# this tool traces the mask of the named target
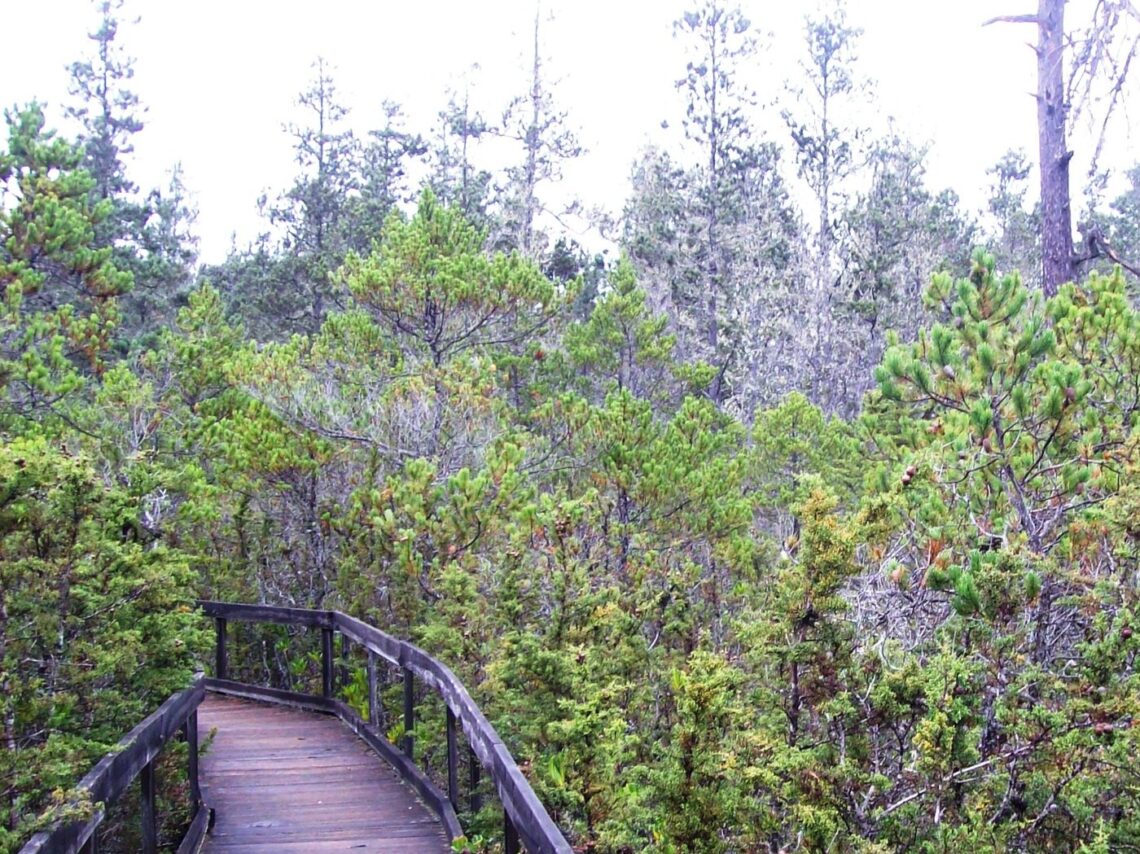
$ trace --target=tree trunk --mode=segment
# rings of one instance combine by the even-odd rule
[[[519,242],[523,256],[537,261],[537,254],[534,250],[534,222],[537,208],[536,191],[539,149],[541,144],[539,123],[542,117],[541,63],[539,50],[540,20],[541,6],[536,6],[534,33],[532,76],[530,96],[531,121],[525,135],[526,155],[522,220]]]
[[[721,120],[717,112],[717,101],[719,76],[716,25],[720,13],[710,21],[710,97],[708,133],[709,141],[709,159],[707,223],[708,253],[708,295],[706,303],[706,342],[709,352],[709,365],[718,366],[719,357],[718,291],[727,272],[720,263],[718,237],[719,213],[718,206],[721,183],[718,160],[718,125]],[[723,370],[718,370],[710,389],[710,396],[713,402],[719,405],[723,397]]]
[[[1064,9],[1066,0],[1040,0],[1037,21],[1039,38],[1037,50],[1038,70],[1038,90],[1037,94],[1042,227],[1043,288],[1046,296],[1054,296],[1062,284],[1075,280],[1077,272],[1073,249],[1069,170],[1072,153],[1066,145],[1066,127],[1068,111],[1064,72]]]

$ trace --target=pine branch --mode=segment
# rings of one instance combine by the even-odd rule
[[[1125,261],[1109,246],[1105,244],[1104,248],[1105,252],[1112,261],[1128,271],[1135,276],[1140,277],[1140,268],[1132,265]]]
[[[1040,19],[1037,15],[1031,14],[1026,14],[1022,15],[1012,15],[998,16],[985,21],[981,26],[988,26],[997,23],[1025,23],[1040,24]]]

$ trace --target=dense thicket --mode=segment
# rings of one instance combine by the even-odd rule
[[[343,609],[416,642],[448,663],[472,690],[558,822],[584,851],[1127,850],[1140,846],[1138,602],[1140,591],[1140,321],[1125,274],[1108,265],[1046,300],[1037,288],[1036,214],[1024,205],[1025,164],[1013,153],[995,167],[991,206],[980,222],[924,182],[924,152],[897,136],[874,140],[835,119],[857,91],[853,50],[859,34],[838,14],[808,23],[807,95],[786,116],[791,146],[761,137],[733,67],[754,52],[750,21],[710,1],[677,24],[695,54],[681,85],[699,155],[651,150],[636,164],[616,263],[546,229],[540,192],[575,148],[545,77],[536,35],[530,90],[509,113],[520,164],[495,177],[474,158],[488,124],[456,95],[432,135],[405,130],[396,104],[364,144],[343,128],[330,69],[322,62],[301,101],[313,125],[289,128],[303,174],[265,210],[275,230],[185,287],[184,212],[174,200],[140,220],[120,156],[140,127],[130,94],[108,95],[107,79],[126,85],[128,64],[109,49],[118,25],[111,3],[94,38],[108,75],[75,66],[84,130],[76,144],[51,134],[40,107],[9,113],[0,220],[0,727],[0,850],[10,850],[60,808],[90,761],[200,666],[204,624],[190,605],[196,596]],[[1121,258],[1137,246],[1135,186],[1102,214],[1103,232]],[[465,816],[490,849],[498,844],[493,817]],[[263,646],[261,666],[293,679],[288,663]],[[791,185],[803,180],[817,209],[799,211]],[[426,188],[412,197],[418,163]],[[416,735],[429,752],[436,730]]]

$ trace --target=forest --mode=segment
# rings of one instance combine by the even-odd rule
[[[836,1],[803,21],[801,88],[773,109],[739,75],[763,47],[758,27],[726,0],[696,0],[673,28],[691,59],[670,82],[685,110],[687,150],[646,149],[633,165],[625,209],[596,223],[615,248],[604,253],[563,230],[552,190],[581,147],[544,63],[537,17],[527,78],[500,118],[474,112],[461,90],[443,98],[435,126],[411,129],[395,102],[367,136],[347,131],[333,63],[319,59],[281,143],[296,154],[296,181],[261,198],[264,234],[213,265],[197,263],[194,210],[176,172],[168,187],[138,187],[127,157],[145,125],[121,0],[93,3],[87,54],[70,65],[71,99],[57,119],[36,102],[7,109],[0,168],[0,851],[15,851],[36,831],[75,809],[74,784],[121,736],[209,663],[210,625],[194,607],[199,598],[342,610],[417,644],[453,668],[494,724],[566,837],[582,852],[1140,851],[1140,284],[1140,166],[1072,218],[1064,121],[1070,110],[1122,108],[1140,19],[1128,0],[1099,0],[1090,14],[1043,0],[1036,15],[997,20],[1038,43],[1042,154],[1012,151],[992,166],[985,211],[926,181],[927,150],[900,134],[871,135],[861,123],[860,33]],[[472,850],[499,851],[500,817],[468,815]],[[245,643],[281,681],[305,677],[270,641]],[[513,151],[511,166],[492,169],[479,159],[488,139]],[[759,110],[778,110],[784,133],[761,131]]]

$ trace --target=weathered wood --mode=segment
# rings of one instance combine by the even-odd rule
[[[504,854],[519,854],[519,835],[512,822],[510,815],[504,810]]]
[[[200,806],[193,819],[185,837],[177,850],[177,854],[197,854],[207,831],[210,815],[210,810]]]
[[[158,844],[158,834],[156,810],[156,778],[154,761],[143,767],[139,777],[141,790],[141,831],[142,851],[146,854],[157,854]]]
[[[191,802],[191,815],[196,817],[201,807],[202,802],[199,779],[199,747],[197,713],[196,708],[182,725],[182,733],[187,746],[187,777],[189,785]]]
[[[409,758],[414,760],[414,721],[415,717],[414,706],[414,673],[409,669],[405,669],[403,682],[404,688],[404,728],[403,745],[404,751]]]
[[[447,798],[413,762],[397,747],[387,740],[382,731],[369,726],[345,703],[316,696],[246,685],[240,683],[207,679],[205,685],[208,691],[239,699],[245,699],[282,706],[296,710],[337,716],[355,732],[382,758],[392,765],[402,778],[410,784],[440,818],[450,839],[462,834],[462,829]],[[343,768],[336,768],[337,779],[343,777]],[[259,727],[254,723],[247,726],[256,734]],[[218,762],[227,762],[223,757]]]
[[[449,800],[454,810],[459,811],[458,759],[458,750],[455,715],[450,708],[446,708],[445,720],[446,732],[448,789]]]
[[[408,755],[387,739],[383,732],[368,726],[344,702],[336,701],[336,715],[395,769],[404,780],[412,786],[435,814],[440,818],[449,839],[453,839],[463,834],[462,828],[448,798],[414,762]]]
[[[368,696],[368,723],[373,726],[379,726],[382,718],[382,707],[379,701],[377,677],[377,655],[372,651],[368,649],[367,670]]]
[[[571,849],[520,771],[496,732],[451,670],[414,645],[394,638],[360,621],[337,612],[333,612],[337,629],[353,637],[356,642],[399,665],[438,692],[456,716],[480,764],[490,775],[496,791],[528,851],[535,852],[569,854]]]
[[[335,692],[335,685],[333,663],[333,632],[330,627],[321,628],[322,690],[322,697],[331,698]]]
[[[478,813],[482,807],[482,796],[479,791],[481,766],[476,755],[473,750],[469,749],[469,802],[470,810],[472,814]]]
[[[227,620],[222,617],[215,617],[215,626],[216,639],[215,650],[215,678],[222,679],[228,679],[227,626]]]
[[[301,710],[332,714],[336,713],[331,699],[319,696],[266,687],[254,686],[230,680],[205,679],[205,686],[209,691],[239,698],[275,703]]]
[[[330,611],[263,605],[257,605],[200,600],[198,605],[206,616],[234,621],[268,623],[283,625],[294,625],[314,628],[331,627],[333,618]]]
[[[450,850],[446,830],[396,772],[381,762],[351,730],[333,717],[210,694],[200,711],[199,726],[203,735],[215,730],[214,742],[202,761],[203,794],[216,811],[216,822],[206,838],[204,852],[309,852],[356,850],[395,852],[446,852]]]
[[[291,624],[314,625],[335,629],[370,653],[402,668],[405,681],[405,725],[407,754],[413,754],[414,705],[408,715],[409,681],[418,680],[439,694],[467,738],[476,763],[489,773],[496,792],[522,843],[531,854],[570,854],[571,848],[546,811],[494,729],[451,670],[416,646],[391,636],[359,620],[335,611],[305,612],[301,609],[272,609],[267,606],[246,606],[229,603],[203,603],[203,611],[212,616],[221,614],[230,619],[276,622],[273,618],[260,619],[265,610],[279,610],[287,613]],[[472,787],[472,804],[477,803],[477,779]]]
[[[148,808],[153,820],[153,803],[147,807],[148,793],[153,797],[153,779],[146,779],[152,772],[155,759],[173,736],[178,732],[205,697],[204,680],[199,673],[188,688],[172,696],[121,740],[114,751],[104,756],[79,782],[78,788],[89,793],[92,803],[113,804],[139,775],[143,775],[143,838],[146,845]],[[100,808],[89,820],[60,826],[37,834],[21,849],[21,854],[72,854],[81,850],[91,850],[96,830],[105,815]]]
[[[337,677],[337,682],[342,690],[348,685],[351,677],[350,670],[350,650],[351,640],[344,633],[339,633],[340,639],[340,652]]]

